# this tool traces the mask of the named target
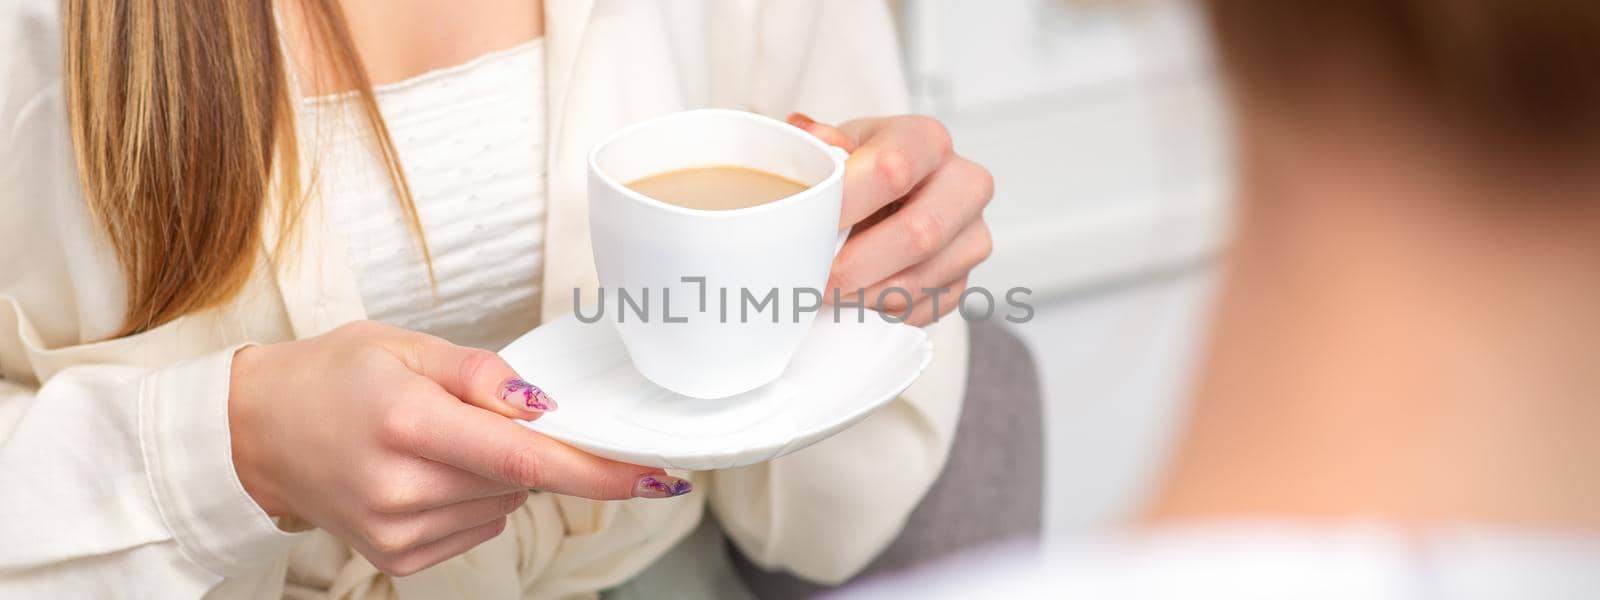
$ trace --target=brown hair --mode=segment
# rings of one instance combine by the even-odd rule
[[[1328,92],[1309,85],[1320,69],[1343,62],[1358,61],[1357,66],[1384,77],[1381,81],[1453,129],[1490,140],[1542,151],[1592,151],[1600,138],[1600,4],[1592,0],[1205,0],[1225,65],[1249,94],[1275,94],[1275,100]]]
[[[240,291],[253,268],[269,207],[274,204],[282,232],[273,256],[281,257],[305,202],[288,71],[291,62],[283,55],[272,0],[197,2],[189,0],[64,0],[64,48],[67,104],[74,150],[86,202],[107,232],[127,283],[127,305],[120,336],[138,333],[187,314],[225,303]],[[316,72],[338,89],[355,89],[380,160],[385,164],[426,260],[428,256],[412,197],[337,0],[298,0],[311,40],[323,58]]]

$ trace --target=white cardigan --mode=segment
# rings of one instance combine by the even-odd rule
[[[307,212],[296,258],[273,264],[264,249],[277,238],[270,224],[251,281],[227,307],[185,317],[134,337],[101,341],[119,325],[126,294],[115,257],[78,191],[64,108],[58,0],[7,0],[0,4],[0,521],[0,597],[62,596],[267,597],[329,589],[340,597],[484,598],[577,596],[618,583],[641,570],[694,526],[708,501],[735,542],[755,562],[828,582],[855,573],[891,540],[942,467],[958,416],[966,368],[965,327],[953,319],[930,328],[937,351],[930,371],[905,395],[861,424],[812,448],[766,464],[730,471],[692,474],[697,492],[674,500],[601,502],[538,493],[512,517],[508,532],[457,558],[408,578],[388,579],[327,533],[282,533],[244,492],[232,467],[227,417],[228,363],[238,346],[311,336],[365,315],[340,241],[319,204]],[[586,219],[583,156],[599,137],[623,125],[664,112],[699,106],[737,107],[778,116],[799,109],[825,121],[899,112],[906,108],[891,17],[882,3],[857,0],[703,0],[663,4],[614,0],[545,0],[550,135],[545,318],[571,311],[571,289],[595,284]]]

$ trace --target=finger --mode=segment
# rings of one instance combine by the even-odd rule
[[[884,319],[893,322],[901,322],[919,326],[928,324],[956,309],[959,303],[960,294],[965,290],[966,278],[964,278],[941,285],[940,289],[949,290],[948,293],[941,292],[937,297],[937,306],[933,295],[917,301],[908,307],[902,303],[901,308],[893,310],[880,309]]]
[[[950,138],[943,125],[931,118],[919,115],[850,121],[839,127],[846,136],[861,141],[846,163],[841,220],[841,228],[857,223],[889,203],[906,195],[919,183],[952,156]]]
[[[969,161],[957,158],[938,170],[905,202],[902,208],[877,225],[848,240],[835,259],[830,277],[829,289],[856,290],[889,277],[907,268],[933,258],[951,243],[955,236],[972,223],[978,221],[992,193],[992,180],[984,168]]]
[[[524,489],[511,493],[466,501],[405,515],[390,515],[383,517],[383,521],[371,542],[374,548],[387,553],[403,553],[449,536],[455,533],[473,528],[507,515],[523,505],[530,494]]]
[[[947,246],[931,259],[914,265],[867,288],[864,295],[854,300],[871,302],[868,306],[890,311],[901,311],[910,302],[920,302],[923,298],[936,297],[942,305],[954,305],[952,291],[939,286],[962,278],[992,253],[992,239],[986,223],[980,219],[967,226]]]
[[[557,405],[542,389],[522,378],[498,355],[486,350],[458,346],[436,337],[418,334],[411,345],[408,361],[412,368],[435,382],[447,392],[464,402],[511,418],[531,420],[546,412],[556,409]]]
[[[851,237],[859,236],[869,229],[896,213],[904,204],[904,197],[902,199],[888,203],[875,212],[854,224],[850,233]]]
[[[918,327],[925,326],[947,316],[951,312],[958,309],[960,296],[967,286],[967,280],[965,276],[958,280],[938,286],[950,290],[949,294],[941,294],[936,308],[930,297],[916,303],[908,314],[902,309],[896,315],[906,315],[904,322]]]
[[[663,470],[609,460],[585,453],[532,431],[518,424],[461,404],[440,403],[409,427],[410,447],[419,455],[451,465],[486,478],[520,487],[601,500],[680,495],[693,489],[688,481],[666,475]]]
[[[389,560],[373,561],[375,566],[385,573],[392,576],[403,576],[410,575],[466,552],[474,547],[499,535],[505,530],[507,520],[504,516],[466,530],[455,533]]]
[[[519,491],[526,491],[525,487],[485,478],[444,463],[416,456],[412,463],[375,478],[369,485],[369,505],[372,510],[384,514],[405,515],[456,504],[467,501],[500,496]]]
[[[848,152],[854,151],[857,145],[856,141],[836,127],[816,122],[804,113],[794,112],[789,115],[787,119],[788,123],[806,131],[826,143],[840,148]]]

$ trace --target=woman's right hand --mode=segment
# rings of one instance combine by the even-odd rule
[[[243,348],[234,357],[229,404],[234,464],[245,489],[269,515],[300,519],[340,537],[386,574],[405,575],[453,557],[501,533],[510,514],[535,490],[606,500],[680,495],[689,491],[689,483],[654,469],[597,458],[538,434],[510,420],[535,418],[552,407],[493,352],[456,346],[434,337],[367,321],[348,324],[323,335],[298,341]]]

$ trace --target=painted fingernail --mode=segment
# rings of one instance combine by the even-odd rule
[[[634,496],[641,498],[666,498],[684,495],[692,491],[692,483],[688,480],[668,475],[646,475],[638,480],[634,489]]]
[[[805,114],[797,112],[793,112],[787,117],[786,121],[790,124],[799,128],[809,130],[810,126],[816,123],[814,120]]]
[[[556,402],[540,388],[520,378],[512,378],[505,381],[501,386],[499,396],[502,401],[520,409],[544,412],[554,411],[557,407]]]

